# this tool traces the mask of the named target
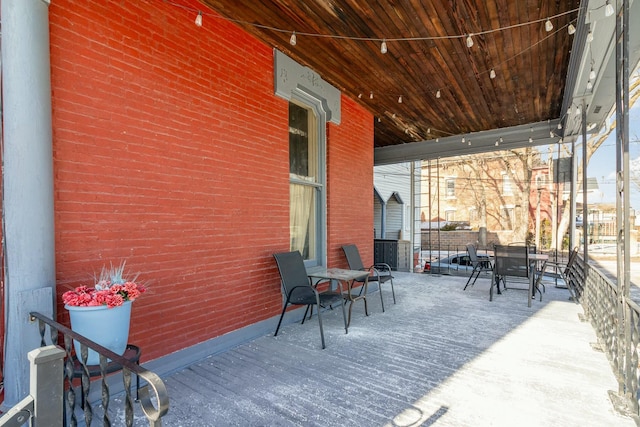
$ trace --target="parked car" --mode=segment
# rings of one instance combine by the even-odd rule
[[[473,268],[468,252],[458,252],[439,259],[426,260],[423,272],[427,273],[442,274],[454,274],[459,272],[465,275],[470,274]],[[478,254],[479,258],[483,258],[488,259],[485,255]]]

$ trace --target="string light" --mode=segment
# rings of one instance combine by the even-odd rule
[[[464,143],[465,143],[465,137],[462,137],[462,138],[461,142]]]
[[[562,129],[563,127],[561,122],[559,122],[557,126],[558,129]]]
[[[496,139],[495,146],[499,146],[499,141],[497,140]]]
[[[586,86],[587,90],[592,90],[593,88],[593,83],[590,81],[588,81]]]
[[[592,80],[594,80],[596,78],[596,74],[593,68],[591,68],[589,75],[589,79]]]
[[[401,104],[403,101],[402,96],[399,96],[398,100],[398,104],[399,102]]]
[[[297,35],[299,34],[310,37],[328,38],[335,39],[361,41],[376,40],[376,38],[369,38],[356,36],[340,35],[333,35],[318,33],[297,33],[293,31],[261,24],[241,20],[222,17],[215,13],[204,13],[200,10],[194,9],[176,4],[169,0],[164,0],[169,4],[190,11],[198,12],[194,21],[196,26],[202,26],[204,15],[234,23],[247,25],[264,30],[282,33],[291,33],[289,41],[292,46],[297,45]],[[388,40],[397,41],[414,41],[447,40],[457,38],[464,38],[467,46],[472,47],[474,43],[472,35],[480,35],[491,34],[538,23],[544,21],[546,30],[550,32],[553,28],[551,20],[578,12],[581,8],[576,8],[546,18],[523,22],[515,24],[474,33],[468,33],[464,35],[453,35],[422,37],[397,37]],[[383,38],[381,45],[381,53],[387,53],[388,50],[386,41],[389,38]],[[568,33],[573,35],[576,31],[576,26],[571,23],[568,26]],[[593,41],[593,35],[590,30],[587,36],[587,42]],[[489,74],[491,79],[495,78],[495,70],[491,69]],[[614,7],[607,1],[606,13]],[[436,98],[441,98],[441,90],[436,90]],[[373,99],[373,91],[368,98]],[[362,94],[359,94],[357,98],[361,98]]]
[[[496,75],[495,70],[493,69],[490,70],[490,75],[489,75],[491,79],[495,79]]]
[[[553,25],[549,19],[547,19],[545,23],[545,29],[548,33],[549,32],[553,30]]]
[[[608,17],[612,16],[615,13],[614,8],[611,4],[609,0],[606,1],[605,12],[605,16]]]
[[[533,138],[531,137],[529,137],[528,140],[529,143],[533,143]]]
[[[233,23],[246,25],[265,30],[283,33],[289,33],[292,31],[289,30],[242,20],[222,17],[214,13],[204,13],[196,9],[177,4],[170,0],[164,0],[165,3],[186,10],[196,12],[202,16],[206,15]],[[546,18],[523,22],[493,29],[476,32],[475,35],[482,35],[500,32],[524,26],[538,23],[542,21],[549,22],[554,19],[578,12],[581,8],[575,8]],[[391,39],[387,38],[383,40],[404,41],[418,41],[441,40],[459,38],[469,38],[474,34],[465,34],[463,35],[452,35],[421,37],[397,37]],[[331,35],[319,33],[297,33],[305,36],[312,37],[328,38],[359,41],[376,40],[380,39],[354,36]],[[200,22],[203,20],[196,18],[196,21]]]
[[[587,35],[586,40],[587,43],[591,43],[593,41],[594,37],[592,31],[589,31]]]

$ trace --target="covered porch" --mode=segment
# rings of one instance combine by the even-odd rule
[[[397,272],[395,276],[398,302],[382,313],[377,295],[369,297],[370,316],[365,318],[362,304],[357,304],[348,334],[344,334],[340,309],[324,314],[327,348],[321,351],[316,317],[302,325],[292,322],[276,338],[269,334],[219,354],[214,354],[167,377],[165,381],[171,400],[171,409],[163,419],[166,425],[199,426],[203,425],[354,426],[412,426],[416,425],[465,426],[559,425],[566,426],[635,426],[633,419],[616,412],[608,393],[618,388],[608,358],[598,347],[594,327],[584,319],[582,306],[569,300],[569,291],[548,284],[542,299],[527,308],[525,291],[510,289],[489,303],[488,296],[489,279],[481,277],[473,287],[463,291],[466,277]]]
[[[355,316],[349,335],[342,334],[339,311],[327,315],[327,351],[319,351],[317,324],[289,325],[277,339],[271,336],[281,297],[272,254],[290,247],[289,101],[274,93],[273,78],[303,68],[308,85],[332,83],[340,92],[342,123],[331,122],[324,102],[316,102],[328,151],[319,150],[320,167],[328,166],[326,215],[320,215],[318,263],[330,266],[344,265],[340,244],[358,243],[372,259],[370,195],[374,187],[368,174],[374,164],[421,159],[462,148],[469,154],[492,149],[499,139],[507,148],[573,141],[592,123],[595,132],[613,101],[597,102],[596,94],[612,94],[612,21],[603,2],[563,2],[524,14],[513,9],[509,23],[488,12],[482,22],[466,25],[468,12],[434,3],[433,9],[451,12],[432,32],[421,34],[422,52],[454,52],[444,66],[426,68],[404,63],[406,56],[383,53],[382,45],[410,47],[411,32],[385,31],[365,28],[366,40],[316,46],[308,39],[325,40],[332,22],[314,30],[314,19],[297,26],[299,12],[288,18],[275,5],[268,16],[256,2],[248,15],[229,9],[227,2],[190,0],[95,4],[74,0],[28,3],[37,19],[24,20],[20,8],[27,2],[4,0],[3,62],[5,141],[3,184],[6,252],[5,345],[5,403],[9,407],[23,396],[27,383],[25,354],[40,337],[27,315],[34,309],[66,322],[59,296],[65,289],[85,282],[87,273],[105,260],[125,258],[154,283],[153,293],[137,307],[131,339],[146,349],[143,365],[165,377],[171,401],[165,425],[363,425],[392,424],[509,425],[524,419],[538,425],[625,425],[608,400],[608,392],[637,393],[637,354],[626,349],[613,370],[603,353],[594,352],[588,344],[596,341],[593,326],[579,321],[580,307],[566,300],[567,292],[549,288],[542,302],[527,310],[524,292],[509,292],[491,304],[482,283],[463,293],[463,279],[398,273],[399,303],[382,315],[372,297],[370,318]],[[485,52],[501,51],[499,43],[479,34],[489,29],[497,35],[514,26],[532,28],[514,39],[530,40],[507,54],[489,58]],[[596,311],[610,321],[626,295],[609,292]],[[604,330],[638,340],[636,315],[626,317],[625,332],[597,319],[595,323]],[[99,172],[106,162],[132,165],[137,181]],[[424,69],[424,84],[416,85],[389,71]],[[301,67],[277,68],[273,49],[290,54]],[[225,291],[231,287],[253,295],[239,307]],[[514,69],[509,63],[540,44],[544,48]],[[260,36],[256,21],[274,25],[278,38]],[[596,21],[596,40],[608,48],[585,47]],[[530,63],[557,64],[545,73],[531,72]],[[46,107],[36,119],[26,98]],[[190,363],[174,364],[177,352],[190,355]],[[20,41],[37,32],[37,49]],[[342,22],[345,12],[336,6],[327,12]],[[626,365],[625,383],[615,381],[619,366]],[[23,66],[23,53],[36,52],[30,67]],[[602,336],[614,352],[619,336]],[[346,41],[340,34],[361,34],[347,27],[331,41]],[[44,75],[31,78],[22,72],[28,68]],[[35,94],[21,90],[42,81]],[[349,54],[358,43],[367,55]],[[582,95],[590,82],[594,97]],[[27,171],[24,160],[39,160]],[[596,83],[587,70],[598,68]],[[238,342],[217,346],[230,336]],[[345,55],[343,63],[325,59]],[[635,49],[627,62],[638,62]],[[555,31],[544,28],[551,17]],[[475,49],[465,40],[473,34]],[[205,354],[200,348],[220,348]]]

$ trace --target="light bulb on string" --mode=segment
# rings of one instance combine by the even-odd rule
[[[362,93],[359,93],[358,96],[359,99],[363,98],[362,97]]]
[[[466,45],[469,49],[470,48],[473,46],[474,43],[471,34],[469,34],[466,39]]]
[[[593,41],[594,37],[592,31],[589,31],[587,35],[586,40],[587,43],[591,43]]]
[[[402,96],[399,96],[398,101],[398,103],[402,103],[403,101]]]
[[[442,91],[438,90],[436,92],[436,98],[438,98],[438,100],[441,96],[441,92]]]
[[[465,137],[462,137],[462,138],[461,142],[464,143],[465,143]]]
[[[471,140],[468,141],[468,146],[471,146]]]
[[[593,83],[590,81],[588,81],[586,85],[586,89],[588,90],[592,90],[593,88]]]
[[[553,25],[549,19],[547,19],[545,23],[545,29],[548,33],[549,32],[553,30]]]
[[[499,141],[497,140],[496,139],[495,146],[499,146]]]
[[[576,28],[571,22],[568,26],[567,30],[569,35],[571,35],[575,34],[576,30]]]
[[[295,31],[294,31],[291,36],[290,39],[290,45],[295,46],[297,43],[297,37]]]
[[[196,26],[201,27],[203,22],[203,16],[201,11],[198,11],[198,14],[195,19],[195,24]]]
[[[605,12],[605,16],[608,17],[612,16],[615,12],[614,8],[611,4],[609,0],[606,1]]]
[[[558,129],[562,129],[562,127],[563,127],[561,122],[559,122],[557,126]]]
[[[373,92],[370,92],[369,99],[373,99],[374,97],[374,96]]]
[[[491,68],[490,73],[489,75],[491,79],[495,79],[496,75],[495,71],[496,70],[492,69]]]
[[[528,140],[529,143],[533,143],[533,138],[531,137],[529,137]]]
[[[388,50],[387,47],[386,40],[383,40],[381,44],[380,51],[382,54],[386,54]]]

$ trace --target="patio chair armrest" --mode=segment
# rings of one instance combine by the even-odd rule
[[[314,284],[313,281],[310,277],[310,279],[311,285],[315,288],[322,284],[329,283],[331,282],[331,280],[322,278],[319,278]]]
[[[392,271],[390,265],[386,263],[375,263],[369,268],[372,268],[378,271],[386,272],[385,271],[391,272]]]
[[[300,288],[311,289],[317,296],[321,293],[313,286],[301,285],[299,285],[291,288],[288,295],[287,294],[287,298],[290,298],[293,294],[296,289]]]
[[[567,266],[567,264],[563,262],[561,262],[547,261],[546,266],[548,268],[554,268],[565,269]]]

